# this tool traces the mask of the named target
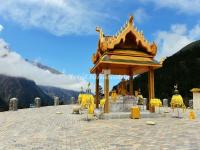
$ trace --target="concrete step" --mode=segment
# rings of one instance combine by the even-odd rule
[[[105,113],[98,116],[99,119],[106,119],[104,120],[113,119],[126,119],[130,118],[130,112],[113,112],[109,113]],[[147,111],[143,112],[141,112],[141,118],[152,118],[161,117],[161,115],[156,113],[151,113]]]

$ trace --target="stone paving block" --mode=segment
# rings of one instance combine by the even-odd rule
[[[67,106],[64,105],[60,106],[54,106],[42,107],[38,109],[21,109],[15,112],[0,112],[0,149],[6,150],[15,149],[25,150],[29,149],[60,150],[70,150],[77,149],[86,150],[90,149],[99,150],[106,150],[129,149],[133,150],[154,149],[182,149],[180,150],[200,149],[200,135],[199,137],[200,129],[200,119],[198,116],[196,120],[191,121],[186,117],[182,119],[171,118],[170,113],[164,116],[157,114],[153,114],[153,116],[148,118],[143,118],[138,120],[128,119],[130,118],[123,119],[96,120],[84,121],[85,115],[86,114],[80,115],[71,114],[73,105]],[[146,121],[156,121],[156,126],[150,126],[146,125]],[[126,114],[119,114],[117,118],[124,118]],[[59,110],[63,114],[56,114]]]

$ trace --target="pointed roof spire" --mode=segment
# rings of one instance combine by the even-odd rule
[[[133,20],[134,18],[132,14],[129,19],[129,23],[132,24],[133,24]]]

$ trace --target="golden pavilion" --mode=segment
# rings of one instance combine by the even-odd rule
[[[142,31],[138,31],[133,22],[133,16],[130,16],[130,18],[116,35],[108,36],[104,34],[101,28],[97,27],[96,30],[99,34],[99,38],[97,50],[95,54],[93,54],[92,59],[94,65],[91,69],[89,73],[96,74],[96,105],[98,109],[99,103],[99,99],[98,95],[99,87],[99,74],[104,74],[104,87],[105,103],[104,112],[107,113],[109,112],[110,103],[109,100],[109,75],[128,75],[130,78],[130,95],[133,95],[133,76],[147,72],[148,72],[148,82],[149,98],[147,103],[148,105],[149,99],[155,98],[154,89],[154,70],[158,68],[162,67],[162,63],[153,59],[156,55],[157,51],[157,47],[155,43],[151,43],[146,40]]]

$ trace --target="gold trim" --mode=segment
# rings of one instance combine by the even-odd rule
[[[111,54],[110,59],[114,60],[118,59],[125,60],[130,60],[143,61],[147,61],[152,62],[152,59],[151,58],[139,57],[123,56],[116,55],[112,55]]]
[[[90,69],[90,73],[96,73],[96,70],[100,67],[98,66],[108,64],[121,65],[125,65],[131,67],[129,68],[137,66],[149,67],[153,67],[153,69],[157,69],[163,66],[161,65],[163,64],[145,64],[131,63],[117,62],[102,61],[99,61],[94,67]],[[100,72],[99,72],[97,73],[102,73]],[[101,69],[103,69],[102,67]],[[110,69],[112,69],[111,67]]]

